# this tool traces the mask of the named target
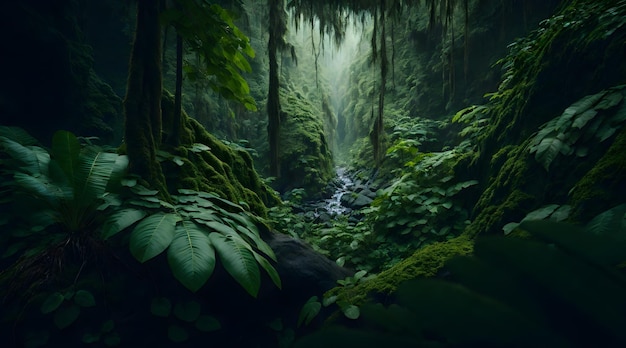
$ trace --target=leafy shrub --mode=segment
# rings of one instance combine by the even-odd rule
[[[535,136],[531,143],[529,151],[535,154],[535,159],[548,171],[552,163],[560,154],[566,156],[575,155],[580,158],[588,155],[590,145],[594,142],[602,142],[610,138],[621,127],[626,118],[626,105],[623,101],[626,85],[621,85],[593,95],[589,95],[576,102],[569,107],[559,116],[543,125]],[[614,112],[610,112],[613,108],[619,108]]]
[[[103,221],[104,199],[115,197],[128,163],[127,157],[108,152],[95,145],[81,146],[78,138],[68,131],[59,131],[54,134],[50,151],[40,146],[35,145],[35,140],[20,129],[0,126],[0,152],[4,197],[1,202],[0,224],[12,232],[3,234],[0,240],[4,250],[3,258],[24,252],[28,255],[34,255],[63,241],[67,244],[71,241],[79,241],[83,238],[98,237],[94,232]]]
[[[626,287],[623,265],[626,260],[626,205],[621,205],[597,216],[584,227],[553,221],[526,221],[519,227],[530,234],[531,238],[495,237],[481,237],[476,241],[474,255],[454,258],[446,263],[447,279],[415,279],[403,283],[393,295],[394,303],[389,305],[371,303],[360,307],[361,323],[350,327],[332,326],[309,336],[296,343],[296,347],[339,347],[356,344],[361,347],[405,347],[426,346],[449,347],[469,346],[514,347],[542,346],[555,347],[622,346],[626,344],[626,335],[622,329],[626,322],[626,300],[623,295]]]
[[[124,183],[130,190],[132,198],[123,202],[110,202],[119,205],[118,210],[108,218],[103,227],[102,236],[107,239],[132,226],[129,242],[130,251],[139,262],[145,262],[167,251],[168,262],[174,275],[185,287],[194,292],[201,288],[213,273],[218,254],[225,270],[252,296],[256,297],[260,287],[261,278],[258,265],[267,271],[275,285],[281,287],[280,279],[276,271],[267,258],[276,261],[276,257],[270,247],[262,240],[255,224],[242,207],[211,193],[201,192],[185,189],[178,189],[178,195],[172,195],[173,204],[157,198],[158,191],[147,189],[131,179]]]
[[[402,176],[381,192],[372,204],[371,208],[366,209],[367,219],[372,224],[378,242],[389,239],[406,246],[407,252],[411,252],[425,243],[433,241],[449,239],[461,233],[468,222],[469,213],[455,198],[461,191],[478,183],[476,180],[455,183],[452,168],[457,157],[462,150],[457,149],[434,153],[419,153],[409,161],[405,163],[405,169]]]

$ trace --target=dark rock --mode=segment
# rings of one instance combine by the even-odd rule
[[[329,213],[325,212],[321,212],[318,216],[317,218],[320,222],[324,223],[332,221],[331,220],[331,216]]]
[[[360,193],[360,194],[368,197],[372,199],[374,199],[376,197],[376,193],[372,191],[371,191],[369,187],[365,187]]]
[[[283,289],[278,289],[262,270],[261,288],[257,299],[253,299],[225,271],[222,266],[217,266],[214,274],[209,281],[197,295],[207,302],[212,314],[219,318],[222,328],[215,336],[215,342],[228,342],[228,345],[216,345],[222,347],[277,347],[274,343],[276,333],[265,325],[279,317],[283,325],[289,328],[296,328],[299,314],[305,302],[314,295],[321,299],[324,293],[336,285],[336,281],[350,276],[354,273],[339,266],[303,242],[286,235],[264,231],[263,238],[275,252],[278,262],[272,263],[280,276]],[[311,330],[321,325],[326,317],[332,313],[322,311],[308,326],[297,331]],[[247,332],[242,336],[240,332]]]
[[[365,195],[361,194],[359,194],[354,201],[353,201],[351,206],[356,209],[362,208],[371,204],[373,200],[373,199]]]
[[[351,207],[352,206],[355,199],[355,198],[351,193],[347,193],[343,195],[340,200],[341,204],[347,207]]]
[[[278,262],[275,267],[281,277],[283,288],[281,292],[281,297],[286,300],[290,299],[297,303],[303,303],[313,295],[320,295],[335,286],[337,280],[343,279],[352,273],[348,270],[340,267],[334,262],[314,250],[308,245],[302,241],[280,234],[273,234],[267,242],[274,251],[276,255]]]

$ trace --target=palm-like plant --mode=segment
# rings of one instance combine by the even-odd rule
[[[39,212],[28,212],[29,215],[36,214],[42,217],[42,225],[37,229],[43,229],[58,223],[63,231],[71,234],[90,231],[94,225],[103,197],[117,186],[128,164],[126,156],[103,151],[100,147],[92,145],[82,147],[77,137],[68,131],[59,131],[54,134],[50,153],[38,146],[26,146],[6,136],[8,132],[6,127],[0,138],[1,150],[10,157],[3,161],[3,175],[13,175],[13,181],[9,184],[15,191],[16,197],[24,198],[44,209]]]
[[[0,237],[0,244],[6,252],[2,255],[5,259],[15,255],[24,255],[18,262],[23,268],[42,264],[37,261],[43,257],[52,257],[57,266],[61,265],[69,246],[73,247],[74,255],[87,255],[89,245],[99,237],[93,233],[102,222],[104,215],[99,210],[106,196],[111,196],[119,184],[128,164],[126,156],[119,155],[90,144],[81,147],[79,139],[68,131],[58,131],[53,135],[51,150],[35,145],[36,141],[20,128],[0,127],[0,177],[2,177],[2,199],[0,199],[0,225],[4,225],[4,232]],[[50,273],[48,268],[44,273]],[[48,277],[44,276],[41,281]]]

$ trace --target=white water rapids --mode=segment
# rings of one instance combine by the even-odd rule
[[[337,174],[340,184],[337,189],[331,197],[325,200],[325,205],[327,212],[331,215],[341,215],[346,212],[348,208],[342,205],[341,200],[343,195],[349,192],[354,184],[350,178],[346,174],[345,168],[337,168]]]

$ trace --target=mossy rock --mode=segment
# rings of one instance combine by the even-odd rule
[[[322,116],[323,112],[297,93],[280,90],[281,105],[281,126],[280,143],[281,175],[276,182],[276,188],[280,191],[285,191],[295,188],[304,188],[309,196],[321,192],[334,177],[334,170],[332,154],[325,136]]]
[[[216,193],[221,197],[248,208],[253,213],[262,217],[266,217],[266,207],[276,205],[280,201],[272,189],[262,182],[254,168],[252,158],[246,151],[229,147],[209,133],[205,129],[201,124],[183,112],[184,122],[180,147],[167,149],[168,152],[177,157],[176,161],[166,161],[162,164],[166,175],[168,188],[172,193],[179,189],[189,189]],[[164,92],[162,103],[164,125],[173,118],[173,95]],[[193,144],[202,144],[207,146],[210,150],[202,151],[193,151]]]
[[[587,220],[592,217],[607,209],[612,201],[616,205],[624,202],[624,194],[626,191],[626,128],[623,128],[609,149],[587,174],[580,179],[573,188],[571,192],[571,204],[575,207],[574,218],[578,220]]]
[[[467,236],[463,235],[447,241],[430,244],[418,250],[409,257],[395,265],[389,269],[382,272],[375,277],[362,282],[353,287],[340,287],[332,289],[327,295],[337,295],[339,301],[358,305],[364,303],[370,294],[382,294],[386,295],[394,292],[399,284],[406,280],[421,277],[434,277],[444,265],[446,261],[455,256],[462,255],[471,255],[473,248],[473,240]]]

